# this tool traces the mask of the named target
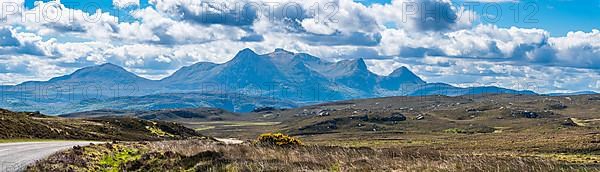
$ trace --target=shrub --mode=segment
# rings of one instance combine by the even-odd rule
[[[466,130],[457,128],[450,128],[443,131],[446,133],[461,134],[469,133]]]
[[[492,133],[496,130],[495,129],[490,127],[484,126],[474,126],[476,127],[460,128],[450,128],[442,131],[446,133],[461,134],[467,134],[486,133]]]
[[[302,145],[301,141],[295,138],[279,133],[274,134],[272,133],[265,133],[267,134],[262,134],[257,138],[257,142],[255,142],[259,145],[279,146],[298,146]]]

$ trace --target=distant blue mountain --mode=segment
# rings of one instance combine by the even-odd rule
[[[29,85],[36,84],[42,85],[47,84],[65,84],[76,83],[88,85],[97,84],[122,84],[137,83],[144,84],[152,82],[152,81],[142,77],[140,77],[126,70],[119,66],[110,63],[106,63],[101,65],[88,67],[77,70],[71,74],[63,76],[53,78],[48,81],[40,82],[32,81],[23,83],[18,85],[19,86]]]
[[[47,81],[26,82],[15,86],[2,86],[3,96],[0,106],[13,110],[37,110],[52,114],[57,114],[84,110],[107,109],[132,109],[149,110],[175,108],[206,107],[216,107],[234,111],[247,111],[259,106],[268,106],[291,107],[329,101],[390,96],[409,96],[442,95],[456,96],[474,94],[536,94],[531,91],[520,91],[496,87],[475,87],[463,88],[441,83],[428,83],[415,74],[406,67],[400,67],[387,76],[381,76],[369,71],[363,59],[344,60],[336,62],[326,61],[306,53],[295,53],[280,49],[268,54],[258,54],[249,49],[243,49],[231,60],[222,64],[203,62],[181,68],[173,74],[161,80],[151,80],[140,77],[115,64],[106,64],[79,69],[71,74],[54,78]]]
[[[591,91],[581,91],[579,92],[563,93],[553,93],[545,94],[543,95],[552,96],[568,96],[585,95],[598,94],[597,92]]]
[[[386,77],[382,77],[379,82],[380,84],[379,86],[384,89],[391,90],[398,90],[402,88],[400,87],[407,84],[410,85],[419,85],[426,84],[426,82],[424,81],[407,68],[403,66],[395,70],[389,75]]]
[[[345,60],[337,62],[325,61],[311,55],[302,53],[293,53],[279,48],[272,53],[260,55],[249,49],[243,49],[232,60],[223,64],[216,64],[203,62],[183,68],[172,75],[160,81],[162,85],[174,90],[203,90],[208,91],[217,87],[219,91],[227,93],[236,93],[248,91],[272,95],[278,98],[300,101],[318,101],[339,100],[357,98],[376,97],[381,96],[380,90],[394,91],[425,84],[427,83],[403,66],[388,76],[380,76],[368,70],[363,59]]]

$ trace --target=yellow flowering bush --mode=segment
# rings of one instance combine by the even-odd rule
[[[274,133],[276,134],[270,133],[264,133],[266,134],[261,134],[257,139],[256,143],[260,145],[279,146],[298,146],[302,145],[301,141],[295,138],[279,133]]]

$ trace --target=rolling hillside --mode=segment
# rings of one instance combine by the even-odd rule
[[[187,109],[169,109],[148,111],[134,110],[101,110],[89,111],[73,113],[69,114],[59,115],[60,117],[71,118],[80,118],[103,117],[129,117],[138,118],[146,120],[161,121],[214,121],[233,120],[241,118],[240,114],[230,112],[225,110],[214,108],[191,108]]]
[[[490,134],[499,132],[514,133],[547,131],[552,132],[590,131],[600,127],[598,120],[600,116],[600,95],[565,96],[561,97],[526,95],[497,94],[499,95],[478,95],[453,97],[445,96],[399,97],[391,97],[334,102],[284,110],[272,110],[245,114],[246,125],[226,126],[207,123],[181,123],[189,127],[211,128],[202,132],[221,137],[233,137],[252,138],[261,133],[276,131],[311,138],[337,138],[342,139],[348,137],[358,138],[369,137],[395,138],[410,135],[420,135],[443,134],[449,132],[469,134]],[[232,132],[244,128],[244,133]],[[253,123],[266,125],[249,125]]]
[[[193,130],[187,128],[175,123],[155,121],[153,122],[141,119],[122,117],[104,117],[80,119],[70,119],[46,116],[38,113],[16,112],[0,109],[0,139],[67,139],[108,141],[115,140],[135,141],[144,140],[161,140],[180,139],[194,137],[202,137],[202,135]]]

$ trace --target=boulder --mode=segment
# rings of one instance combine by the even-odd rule
[[[383,121],[405,121],[407,119],[403,114],[399,113],[394,113],[390,116],[382,118]]]
[[[327,111],[321,111],[317,114],[320,116],[328,116],[331,114]]]
[[[592,100],[597,101],[595,100],[600,100],[600,97],[592,97],[588,98],[588,100]]]
[[[540,115],[539,114],[535,112],[525,111],[513,111],[512,114],[512,116],[517,117],[534,118],[538,118]]]
[[[559,102],[559,103],[548,104],[547,106],[551,109],[556,110],[560,110],[568,108],[566,107],[569,107],[564,104]]]
[[[381,122],[390,122],[405,121],[407,118],[403,114],[399,113],[394,113],[389,116],[364,116],[367,117],[365,121],[364,117],[362,120],[364,121]]]

